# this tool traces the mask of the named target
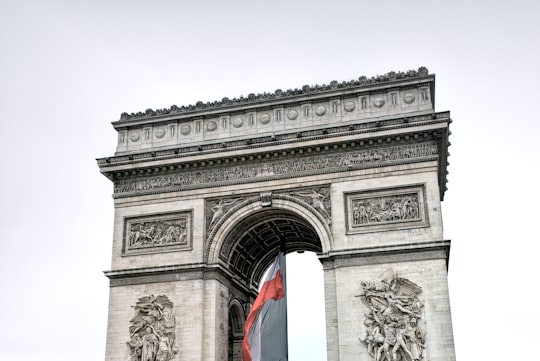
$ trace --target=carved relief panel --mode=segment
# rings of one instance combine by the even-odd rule
[[[361,282],[361,292],[358,296],[365,306],[365,316],[363,322],[365,334],[358,339],[366,345],[371,361],[390,361],[405,360],[419,361],[424,360],[425,334],[422,317],[424,304],[420,301],[419,296],[422,291],[421,287],[407,279],[399,277],[390,267],[376,279]]]
[[[164,295],[152,295],[139,298],[138,302],[134,305],[135,315],[130,321],[130,339],[127,343],[130,351],[130,361],[167,361],[174,360],[179,351],[176,342],[176,321],[172,302]]]
[[[347,233],[354,233],[424,227],[429,226],[424,195],[424,185],[416,185],[414,186],[402,187],[393,189],[351,193],[345,194],[345,198],[347,214]]]
[[[128,255],[146,253],[163,252],[177,250],[191,250],[192,226],[192,212],[179,212],[175,213],[158,214],[149,216],[126,218],[124,222],[124,233],[123,254]]]

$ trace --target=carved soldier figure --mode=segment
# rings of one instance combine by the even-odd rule
[[[406,279],[398,277],[392,269],[388,269],[376,279],[368,281],[361,281],[362,293],[358,295],[369,310],[365,317],[366,335],[365,339],[361,341],[367,344],[370,357],[375,361],[398,361],[398,355],[402,356],[401,360],[407,356],[412,361],[418,361],[422,359],[422,350],[424,343],[424,337],[417,324],[423,305],[418,296],[421,292],[421,287]],[[379,335],[383,336],[382,341]]]
[[[417,324],[417,321],[415,317],[411,317],[406,324],[406,327],[404,335],[407,339],[406,342],[411,353],[413,361],[421,360],[424,338],[423,334]]]
[[[159,344],[159,340],[157,336],[152,331],[151,327],[147,327],[144,335],[142,341],[142,348],[141,361],[156,361],[156,357]]]
[[[175,354],[178,353],[178,348],[175,344],[175,325],[176,323],[173,311],[173,303],[164,295],[151,295],[140,298],[135,306],[136,314],[131,321],[131,325],[129,329],[131,338],[127,343],[131,350],[130,357],[130,361],[169,361],[173,359]]]

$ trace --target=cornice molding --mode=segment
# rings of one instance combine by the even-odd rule
[[[384,246],[367,247],[355,249],[337,250],[318,256],[323,265],[323,269],[328,270],[343,267],[368,265],[372,264],[420,261],[444,259],[448,268],[451,240],[443,240],[439,241],[435,241],[408,243]]]
[[[389,85],[404,80],[427,78],[431,75],[426,67],[421,67],[417,70],[411,70],[404,72],[390,72],[383,75],[379,75],[369,78],[365,76],[361,76],[356,80],[338,82],[335,79],[328,84],[318,85],[305,85],[300,88],[293,89],[289,89],[285,91],[278,89],[271,93],[266,93],[258,94],[250,93],[246,97],[242,96],[231,99],[224,97],[221,101],[205,102],[199,101],[192,105],[180,106],[173,105],[169,108],[159,109],[155,110],[151,109],[147,109],[143,112],[138,112],[129,114],[125,112],[121,114],[119,122],[123,122],[133,120],[148,120],[165,116],[175,115],[194,114],[203,111],[215,110],[226,111],[230,108],[275,101],[282,101],[308,95],[324,94],[336,91],[363,88],[375,85]]]
[[[162,282],[175,282],[180,281],[216,279],[222,283],[227,284],[232,282],[246,292],[249,290],[240,283],[236,281],[234,275],[220,265],[210,265],[206,263],[194,263],[190,264],[161,266],[104,271],[104,275],[109,279],[111,287]]]
[[[104,175],[108,176],[108,170],[123,165],[129,164],[132,171],[134,165],[172,159],[179,159],[194,156],[217,154],[223,154],[229,151],[237,151],[243,149],[256,149],[266,147],[273,147],[285,144],[292,144],[305,142],[309,140],[329,140],[339,137],[370,134],[403,129],[406,134],[414,128],[429,125],[447,123],[451,120],[449,112],[440,112],[427,115],[404,117],[353,124],[349,124],[325,128],[289,132],[287,133],[261,136],[250,139],[222,141],[163,150],[153,150],[144,152],[121,155],[97,159],[98,165]]]

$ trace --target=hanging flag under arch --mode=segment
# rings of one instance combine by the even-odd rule
[[[242,345],[242,361],[288,361],[287,330],[287,311],[286,288],[286,272],[285,255],[281,250],[266,274],[263,280],[261,289],[248,315],[245,325],[244,337]]]

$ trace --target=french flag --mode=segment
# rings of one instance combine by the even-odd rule
[[[283,252],[279,253],[263,280],[261,289],[246,319],[244,337],[242,345],[242,361],[284,361],[288,360],[287,332],[287,303],[285,289],[285,277],[286,273],[285,262],[285,256]]]

